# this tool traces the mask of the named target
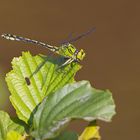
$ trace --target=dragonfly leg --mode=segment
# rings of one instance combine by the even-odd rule
[[[58,67],[59,68],[61,68],[73,62],[75,60],[73,58],[69,58],[68,60],[63,63],[63,64]]]
[[[72,63],[74,60],[73,58],[70,58],[61,65],[56,68],[56,70],[59,74],[62,73],[63,74],[62,77],[65,77],[71,68],[71,66],[67,68],[69,69],[66,69],[64,67]],[[62,69],[63,67],[64,69]]]

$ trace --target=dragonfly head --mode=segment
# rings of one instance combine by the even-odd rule
[[[83,49],[81,49],[77,54],[77,59],[78,61],[82,61],[85,56],[85,53]]]

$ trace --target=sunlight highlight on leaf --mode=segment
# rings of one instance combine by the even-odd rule
[[[6,140],[26,140],[26,138],[18,133],[19,132],[13,131],[9,131],[7,135],[7,136]]]

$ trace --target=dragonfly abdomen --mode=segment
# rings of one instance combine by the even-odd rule
[[[8,34],[2,34],[1,36],[6,39],[14,41],[20,41],[30,43],[37,45],[39,45],[43,47],[47,48],[52,51],[54,52],[58,50],[58,47],[52,46],[48,44],[38,41],[27,38],[21,37],[16,35]]]

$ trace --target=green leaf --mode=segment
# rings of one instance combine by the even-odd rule
[[[3,109],[7,107],[8,103],[9,92],[8,92],[6,84],[4,80],[4,75],[2,70],[0,68],[0,105],[1,109]]]
[[[24,130],[24,127],[12,121],[9,116],[6,112],[0,111],[0,140],[5,140],[7,136],[7,134],[11,131],[15,131],[19,133],[19,134],[23,134]]]
[[[38,140],[44,140],[42,139],[52,138],[58,135],[72,119],[82,119],[88,121],[92,121],[97,119],[105,121],[111,121],[112,116],[115,114],[115,107],[111,94],[112,93],[108,90],[102,91],[104,90],[99,90],[92,88],[89,82],[87,81],[82,81],[80,82],[75,83],[71,84],[68,84],[62,88],[58,90],[53,94],[44,99],[37,109],[37,111],[34,116],[33,123],[33,127],[34,129],[31,134],[34,137]]]
[[[6,81],[8,85],[8,87],[11,93],[10,100],[12,104],[16,110],[16,112],[19,118],[27,123],[29,119],[32,112],[38,104],[42,101],[44,97],[54,92],[58,89],[62,87],[67,83],[75,82],[74,81],[74,76],[77,71],[81,68],[79,64],[75,63],[73,63],[72,67],[71,65],[67,65],[67,66],[61,69],[56,70],[58,66],[59,66],[64,62],[64,58],[55,58],[44,56],[42,56],[38,55],[33,57],[29,52],[24,52],[23,51],[22,56],[14,58],[12,62],[12,64],[13,70],[12,70],[8,73],[6,77]],[[31,79],[28,78],[32,75]]]
[[[26,137],[22,136],[22,135],[15,131],[9,131],[7,134],[6,140],[26,140]]]
[[[93,139],[100,140],[101,138],[100,133],[99,135],[99,131],[100,127],[97,125],[96,121],[91,122],[88,126],[87,126],[79,137],[78,140],[89,140]]]
[[[65,131],[63,132],[57,137],[53,139],[50,140],[78,140],[78,134],[75,132],[69,131]]]

